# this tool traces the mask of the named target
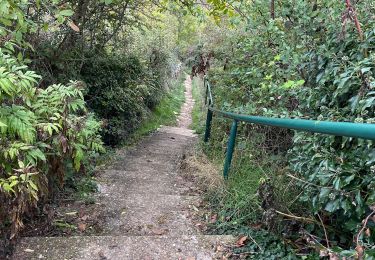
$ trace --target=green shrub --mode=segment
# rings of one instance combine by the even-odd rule
[[[138,58],[132,56],[126,57],[120,57],[112,55],[103,54],[89,58],[82,68],[81,75],[87,86],[86,98],[88,105],[105,123],[105,128],[103,132],[103,137],[106,144],[113,145],[121,143],[132,132],[137,128],[144,117],[147,109],[153,108],[160,98],[162,92],[160,88],[149,73],[144,65],[142,65]]]
[[[209,73],[215,96],[215,103],[218,108],[241,113],[277,117],[293,117],[322,120],[374,123],[374,90],[375,85],[374,76],[375,70],[374,61],[375,37],[373,13],[375,7],[368,1],[357,2],[356,9],[364,33],[362,41],[351,19],[345,17],[347,11],[344,3],[328,1],[313,2],[301,1],[285,1],[276,10],[277,15],[275,19],[264,19],[263,13],[268,11],[268,3],[258,3],[244,8],[249,15],[245,33],[239,33],[235,41],[231,40],[234,49],[232,59],[228,62],[223,60]],[[240,127],[239,136],[245,136],[252,140],[254,131],[261,132],[264,137],[255,150],[264,150],[269,158],[276,155],[289,161],[289,174],[303,191],[300,197],[302,203],[308,203],[311,211],[303,214],[325,224],[328,229],[328,240],[338,248],[355,248],[354,240],[362,227],[362,221],[374,210],[375,182],[373,170],[374,166],[374,146],[372,142],[351,138],[334,137],[318,134],[297,133],[253,126],[255,127]],[[373,231],[369,237],[362,232],[358,242],[366,248],[368,254],[372,254],[371,248],[375,239]],[[323,245],[327,242],[320,224],[308,229],[318,236]],[[215,147],[223,147],[227,137],[212,136]],[[216,124],[213,133],[219,129],[227,134],[229,129],[227,124]],[[369,220],[368,227],[372,229],[374,222]],[[254,152],[254,148],[248,148],[248,153]],[[346,23],[342,25],[342,17]]]
[[[6,54],[0,48],[0,99],[1,103],[0,112],[0,202],[0,216],[2,223],[1,231],[5,237],[9,234],[10,238],[14,238],[22,227],[22,218],[25,212],[29,212],[32,208],[36,206],[39,199],[50,196],[56,190],[55,186],[62,187],[65,174],[65,166],[68,162],[73,165],[75,171],[80,171],[83,162],[91,151],[103,151],[102,141],[98,133],[101,126],[100,122],[96,121],[92,114],[88,113],[83,98],[82,89],[83,85],[79,82],[71,82],[66,86],[59,84],[50,86],[44,89],[38,88],[37,84],[40,77],[21,63],[11,54]],[[4,228],[10,227],[10,235]]]

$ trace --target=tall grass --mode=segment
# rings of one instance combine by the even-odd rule
[[[206,143],[200,142],[195,156],[205,160],[204,164],[214,164],[213,168],[217,169],[216,173],[206,172],[200,173],[199,179],[207,178],[209,183],[213,173],[217,175],[222,181],[215,181],[216,186],[204,187],[206,199],[213,214],[217,214],[217,220],[210,226],[209,233],[220,234],[247,235],[256,239],[258,244],[250,243],[245,247],[238,249],[238,253],[253,251],[255,259],[276,259],[280,258],[294,259],[294,255],[290,248],[284,245],[280,236],[285,230],[285,223],[278,215],[272,228],[263,223],[265,210],[261,207],[263,202],[259,195],[264,183],[268,183],[272,190],[272,198],[277,209],[288,213],[290,208],[294,212],[304,210],[300,205],[295,205],[299,190],[293,188],[292,180],[288,179],[285,174],[288,170],[284,165],[279,163],[280,158],[259,148],[263,138],[258,134],[250,132],[251,138],[242,135],[240,130],[236,141],[236,145],[228,180],[222,180],[222,171],[230,125],[230,121],[214,115],[210,141]],[[193,79],[193,96],[196,102],[193,111],[193,119],[192,128],[201,135],[200,140],[205,128],[206,109],[204,105],[204,91],[202,81],[198,78]],[[267,230],[272,229],[274,234],[270,234]],[[245,127],[241,123],[238,127]]]
[[[205,121],[204,96],[203,81],[198,77],[194,77],[192,81],[192,91],[193,99],[195,100],[195,104],[193,108],[192,115],[192,123],[191,128],[196,131],[197,134],[200,134],[204,132]]]

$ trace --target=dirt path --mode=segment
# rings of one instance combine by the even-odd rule
[[[192,119],[191,115],[194,105],[194,101],[192,95],[192,81],[190,76],[187,76],[187,77],[184,83],[185,87],[185,102],[182,107],[181,110],[180,114],[177,120],[177,126],[181,128],[187,128],[191,125],[192,121]]]
[[[186,92],[186,102],[183,107],[178,122],[178,127],[162,127],[154,134],[146,138],[133,148],[119,151],[118,160],[107,170],[100,174],[99,184],[100,192],[96,198],[95,211],[99,212],[102,220],[97,231],[90,236],[83,232],[81,236],[61,237],[26,237],[22,239],[17,248],[13,259],[96,259],[100,260],[111,259],[178,259],[187,260],[216,259],[216,244],[233,239],[227,236],[212,236],[201,234],[191,220],[192,211],[196,210],[201,199],[196,192],[195,185],[184,178],[179,170],[181,158],[188,148],[196,142],[197,138],[192,130],[187,129],[191,122],[191,112],[193,105],[190,76],[185,80]],[[90,215],[80,214],[80,220],[89,223]],[[90,223],[84,229],[90,230]]]

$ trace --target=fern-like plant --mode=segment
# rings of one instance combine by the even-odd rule
[[[81,163],[85,156],[93,151],[100,152],[104,150],[99,133],[101,125],[86,109],[82,91],[83,84],[79,82],[70,82],[67,86],[59,84],[50,86],[44,89],[38,88],[37,84],[40,78],[35,72],[28,70],[27,66],[20,64],[19,60],[11,54],[7,54],[0,48],[0,184],[0,200],[5,203],[0,204],[0,219],[9,221],[11,228],[10,238],[14,238],[22,227],[22,217],[24,212],[36,206],[40,195],[46,195],[52,191],[56,181],[62,186],[64,178],[64,163],[71,161],[78,172],[81,167]]]

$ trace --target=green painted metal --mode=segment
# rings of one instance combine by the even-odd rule
[[[211,128],[212,116],[213,118],[213,112],[210,110],[207,111],[206,124],[204,139],[204,142],[208,142],[209,138],[210,138]]]
[[[224,178],[227,178],[231,162],[234,146],[237,129],[237,125],[238,121],[262,125],[278,127],[308,132],[350,137],[367,139],[370,140],[375,140],[375,124],[358,123],[325,121],[285,118],[277,118],[247,115],[223,111],[213,107],[213,98],[210,83],[206,77],[204,80],[204,86],[206,89],[206,99],[205,103],[208,105],[205,136],[203,141],[207,142],[210,136],[212,116],[214,114],[234,120],[232,125],[231,132],[228,143],[228,148],[224,168]]]
[[[284,128],[315,133],[329,134],[330,135],[352,137],[361,138],[371,140],[375,140],[375,124],[358,123],[342,122],[320,121],[314,120],[294,119],[286,118],[276,118],[256,116],[252,116],[226,112],[209,107],[209,110],[220,115],[227,118],[234,119],[240,121],[262,125],[272,126]]]
[[[228,142],[226,155],[223,172],[224,179],[228,179],[229,170],[230,168],[234,150],[236,137],[237,133],[237,128],[238,124],[237,120],[234,120],[231,127],[230,134]]]

